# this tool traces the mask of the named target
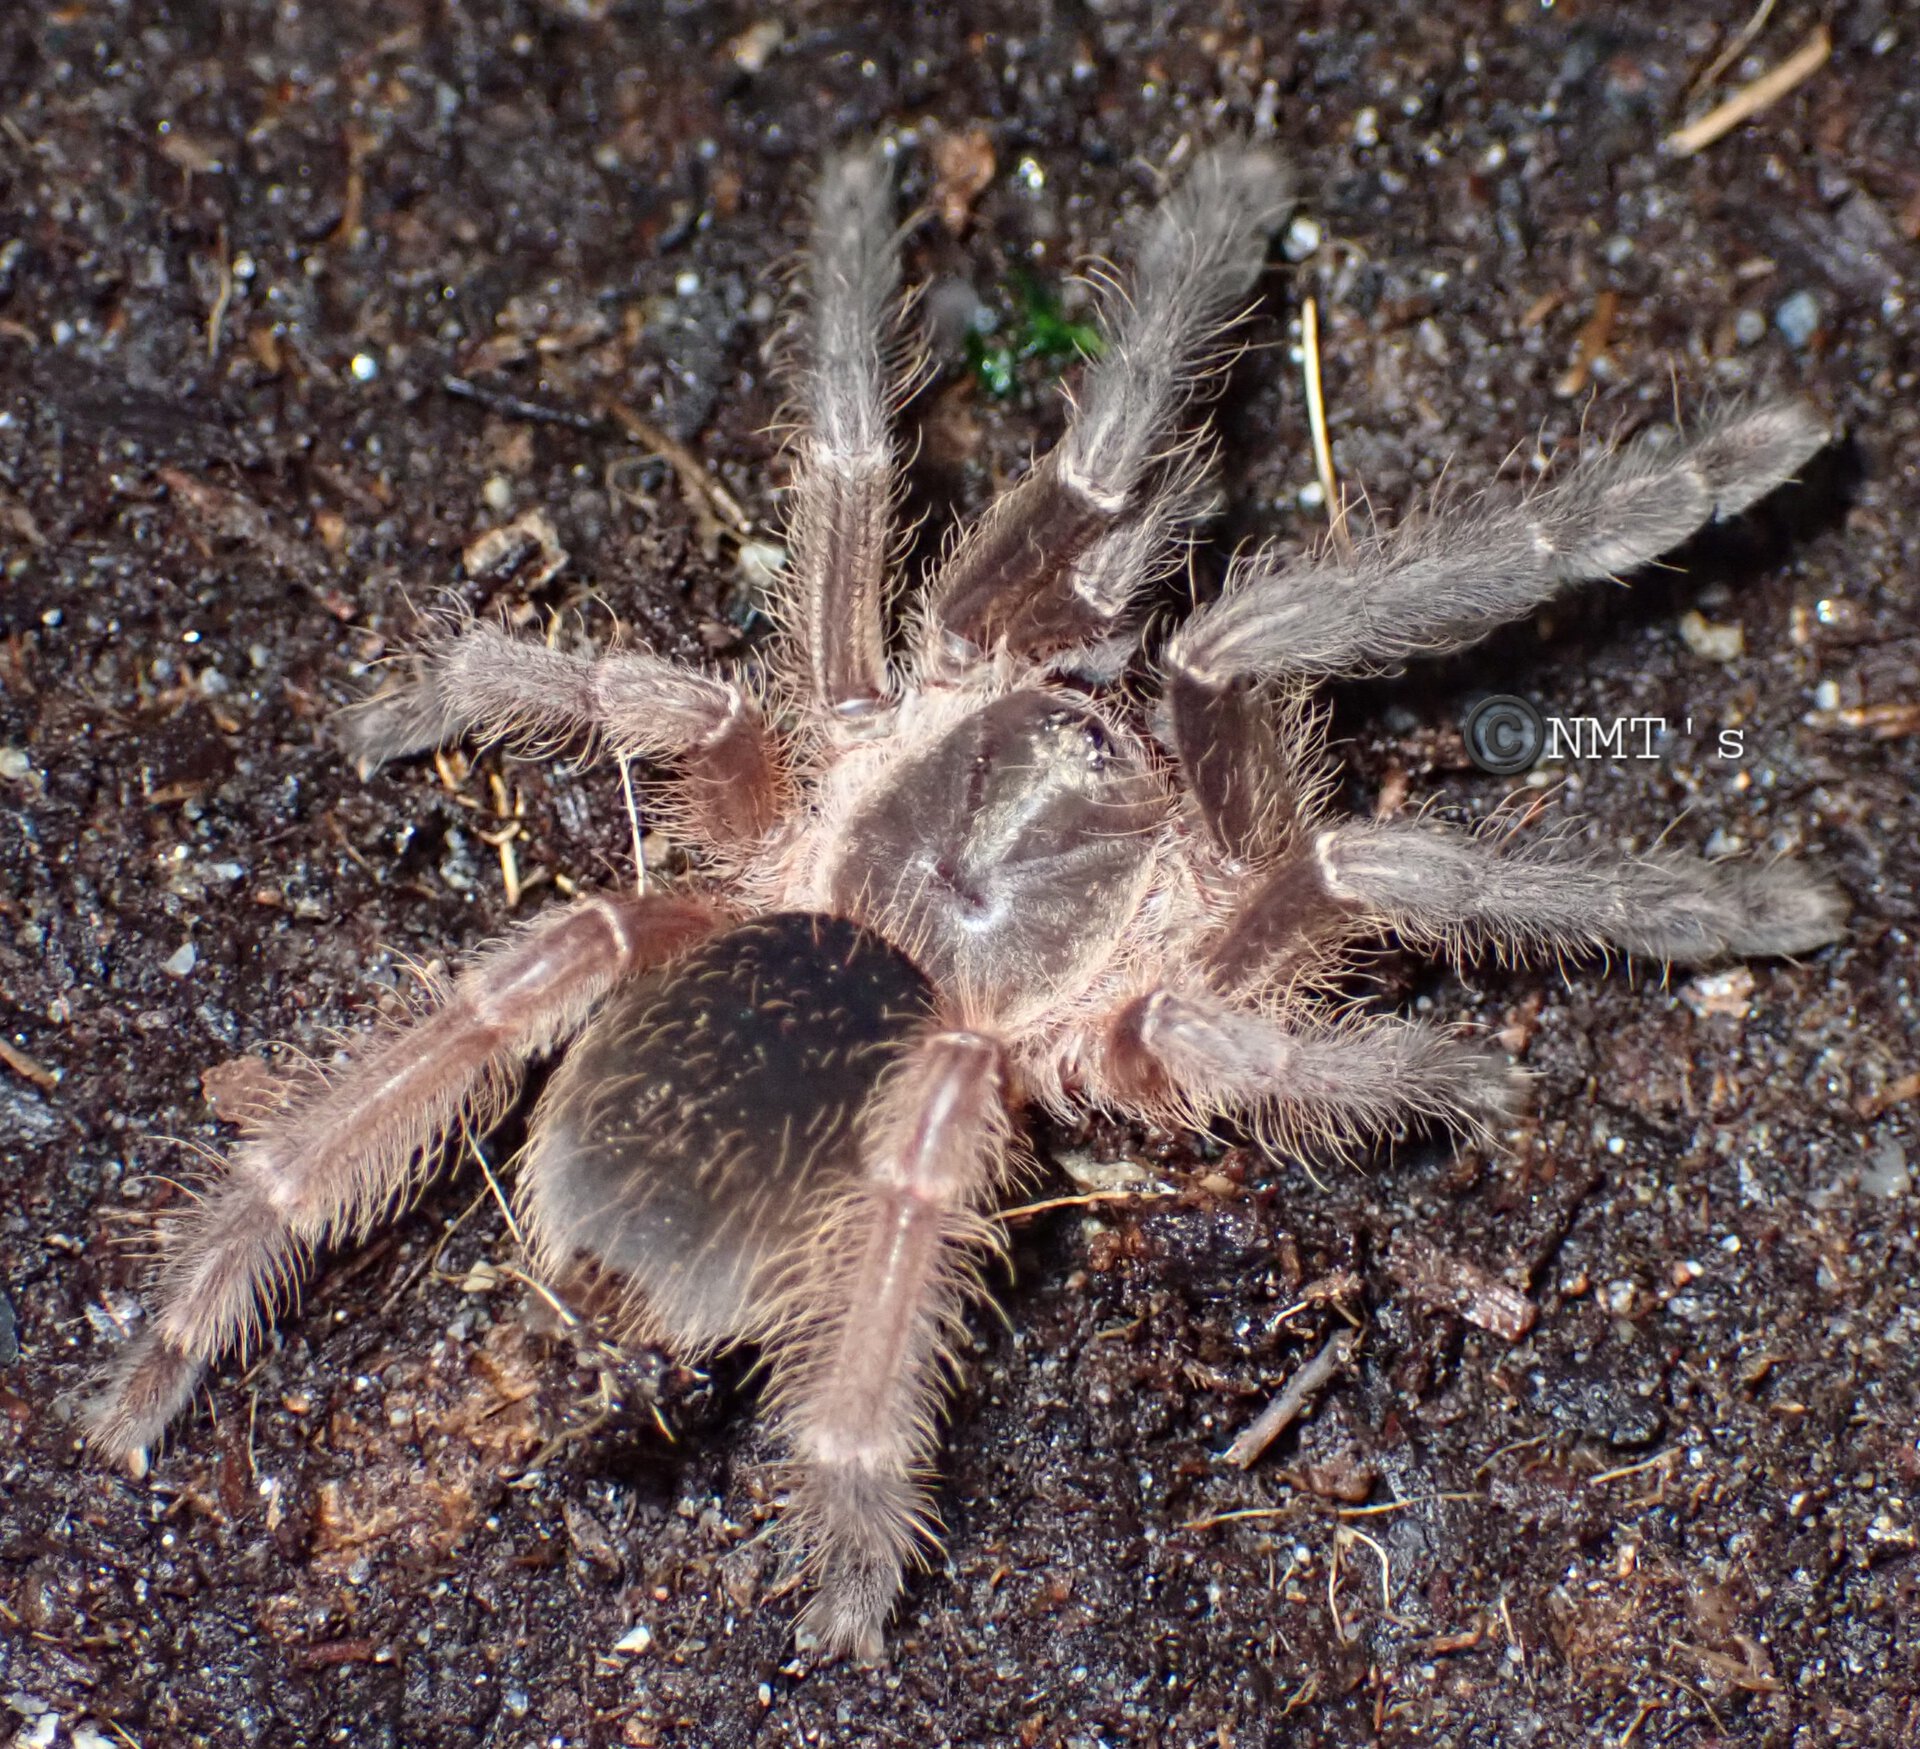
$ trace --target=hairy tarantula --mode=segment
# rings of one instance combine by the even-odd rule
[[[1821,417],[1795,399],[1745,407],[1672,445],[1601,452],[1521,500],[1440,511],[1342,556],[1240,555],[1218,600],[1193,612],[1159,650],[1157,703],[1120,688],[1153,591],[1208,508],[1212,441],[1196,403],[1293,199],[1286,169],[1262,148],[1232,144],[1201,156],[1140,232],[1130,291],[1109,298],[1106,347],[1085,369],[1063,438],[945,552],[895,637],[899,260],[885,155],[853,150],[826,166],[813,213],[786,579],[773,669],[716,676],[633,649],[582,658],[470,621],[445,631],[407,679],[349,715],[348,751],[373,764],[475,734],[544,744],[582,734],[664,767],[663,807],[704,871],[681,890],[582,897],[475,956],[416,1024],[366,1041],[257,1121],[229,1165],[170,1229],[151,1323],[121,1353],[89,1420],[98,1447],[137,1468],[216,1358],[253,1340],[317,1247],[367,1230],[416,1190],[453,1127],[499,1119],[529,1058],[569,1045],[536,1111],[516,1194],[540,1268],[587,1268],[624,1284],[622,1331],[693,1356],[741,1341],[761,1345],[791,1465],[784,1525],[813,1583],[802,1631],[827,1648],[875,1657],[907,1563],[934,1544],[930,1475],[961,1316],[998,1238],[989,1216],[1016,1169],[1019,1110],[1099,1108],[1165,1125],[1238,1118],[1275,1146],[1359,1137],[1408,1120],[1474,1127],[1503,1109],[1514,1076],[1502,1058],[1437,1026],[1356,1012],[1337,997],[1351,944],[1381,932],[1444,950],[1614,949],[1667,962],[1804,952],[1836,938],[1845,908],[1834,888],[1801,870],[1475,837],[1437,824],[1333,821],[1311,683],[1462,647],[1574,585],[1636,569],[1775,489],[1828,440]]]

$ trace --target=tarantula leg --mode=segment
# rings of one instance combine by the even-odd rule
[[[457,1122],[491,1123],[510,1099],[521,1062],[576,1030],[597,998],[619,981],[667,958],[713,929],[714,913],[698,901],[664,896],[590,898],[540,922],[471,963],[433,1014],[377,1044],[261,1120],[216,1185],[170,1230],[157,1284],[161,1302],[147,1329],[121,1352],[88,1416],[94,1444],[141,1472],[149,1448],[188,1401],[207,1366],[227,1349],[252,1343],[314,1249],[339,1234],[364,1229],[415,1187],[447,1133]]]
[[[1206,509],[1205,454],[1177,434],[1178,422],[1264,262],[1268,237],[1294,204],[1289,173],[1271,152],[1242,145],[1207,152],[1148,221],[1128,296],[1118,297],[1104,354],[1087,367],[1068,430],[1057,447],[962,540],[932,580],[929,656],[935,665],[998,644],[1037,658],[1103,640],[1150,581],[1172,538]]]
[[[835,156],[824,169],[816,199],[807,274],[809,361],[800,381],[803,416],[791,495],[789,615],[803,651],[813,698],[840,719],[856,720],[872,713],[891,693],[885,643],[888,571],[892,554],[896,463],[888,420],[894,395],[883,344],[896,318],[899,265],[888,165],[877,149]]]
[[[365,773],[390,760],[473,735],[541,746],[587,734],[600,734],[623,756],[679,763],[685,812],[694,831],[712,847],[728,852],[758,842],[778,816],[787,784],[759,707],[739,686],[644,652],[618,651],[590,657],[566,653],[475,620],[426,647],[410,680],[349,708],[341,717],[340,739]]]
[[[1125,493],[1104,490],[1092,479],[1069,471],[1069,459],[1056,450],[1040,461],[1012,490],[1002,495],[966,535],[935,577],[928,657],[938,673],[962,667],[999,642],[1021,650],[1055,649],[1094,638],[1103,622],[1056,586],[1063,575],[1117,524],[1128,503]]]
[[[1782,484],[1830,440],[1827,422],[1804,400],[1782,400],[1735,412],[1711,423],[1694,438],[1658,450],[1643,443],[1599,454],[1517,503],[1434,513],[1353,553],[1286,563],[1266,549],[1234,562],[1221,599],[1196,613],[1169,642],[1165,662],[1177,685],[1217,691],[1241,675],[1337,676],[1373,670],[1418,655],[1461,649],[1573,586],[1635,570],[1679,546],[1708,523],[1737,515]]]
[[[1243,866],[1268,862],[1295,845],[1316,814],[1330,782],[1324,755],[1325,720],[1305,691],[1238,676],[1218,685],[1198,685],[1184,675],[1169,673],[1157,734],[1180,762],[1188,790],[1211,839],[1230,861]]]
[[[1296,847],[1249,886],[1223,930],[1205,949],[1203,963],[1212,985],[1224,994],[1254,987],[1283,989],[1330,966],[1342,946],[1369,926],[1365,906],[1330,885],[1323,862],[1308,844]]]
[[[1283,1151],[1314,1143],[1337,1147],[1354,1134],[1379,1133],[1402,1121],[1435,1121],[1477,1130],[1512,1104],[1514,1074],[1500,1059],[1435,1027],[1396,1018],[1352,1020],[1318,1032],[1299,1032],[1205,994],[1159,989],[1137,997],[1116,1013],[1107,1026],[1103,1081],[1108,1096],[1121,1107],[1201,1127],[1226,1112],[1248,1107],[1262,1135]]]
[[[950,1373],[966,1294],[976,1285],[976,1260],[998,1241],[983,1215],[1002,1179],[1009,1141],[1005,1063],[999,1043],[975,1032],[944,1032],[926,1037],[880,1087],[863,1130],[860,1176],[825,1209],[814,1257],[801,1259],[790,1290],[790,1328],[776,1339],[775,1391],[795,1466],[788,1520],[816,1589],[801,1623],[802,1638],[872,1662],[881,1655],[881,1629],[900,1589],[904,1565],[933,1542],[935,1521],[924,1483],[934,1452],[943,1373]]]
[[[1715,863],[1663,852],[1632,858],[1568,851],[1551,843],[1509,848],[1433,826],[1368,824],[1338,827],[1322,833],[1313,848],[1327,891],[1407,936],[1456,950],[1485,945],[1522,951],[1610,948],[1688,966],[1727,957],[1795,955],[1827,945],[1843,933],[1847,906],[1837,886],[1792,863]]]

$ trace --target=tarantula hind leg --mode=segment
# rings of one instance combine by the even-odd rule
[[[816,1590],[800,1624],[801,1642],[873,1662],[882,1654],[882,1628],[901,1587],[904,1568],[935,1543],[935,1520],[927,1492],[944,1382],[951,1372],[966,1297],[977,1285],[977,1264],[999,1241],[985,1213],[1003,1182],[1011,1138],[1002,1046],[978,1032],[946,1031],[927,1034],[878,1088],[861,1130],[860,1171],[838,1194],[819,1226],[822,1240],[797,1262],[786,1288],[784,1329],[775,1337],[774,1395],[794,1462],[786,1523]]]
[[[1339,1146],[1357,1136],[1382,1133],[1403,1122],[1436,1122],[1481,1133],[1514,1105],[1523,1082],[1502,1058],[1436,1027],[1398,1018],[1355,1019],[1313,1030],[1297,1030],[1204,993],[1158,989],[1132,999],[1107,1024],[1104,1079],[1107,1093],[1119,1107],[1201,1128],[1222,1114],[1245,1110],[1262,1136],[1282,1152],[1317,1143]]]
[[[1730,957],[1789,956],[1812,951],[1837,939],[1845,925],[1847,902],[1837,886],[1795,863],[1717,862],[1665,852],[1634,856],[1565,848],[1551,841],[1514,847],[1434,826],[1395,823],[1343,825],[1320,834],[1314,853],[1326,889],[1355,910],[1411,939],[1454,949],[1482,946],[1521,951],[1614,949],[1659,961],[1693,965]]]
[[[616,983],[670,956],[713,929],[713,911],[699,901],[659,896],[589,898],[547,917],[472,962],[434,1012],[323,1075],[260,1122],[221,1176],[168,1232],[158,1283],[160,1305],[147,1328],[121,1351],[87,1417],[92,1442],[111,1457],[143,1474],[149,1449],[189,1401],[206,1368],[225,1351],[253,1342],[315,1248],[343,1233],[364,1230],[414,1189],[448,1132],[461,1120],[489,1123],[510,1099],[522,1063],[576,1029],[597,999]]]

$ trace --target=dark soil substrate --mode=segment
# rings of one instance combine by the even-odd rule
[[[202,4],[74,0],[0,21],[0,1039],[0,1412],[0,1738],[46,1743],[1814,1744],[1916,1742],[1915,886],[1920,859],[1920,439],[1914,265],[1920,222],[1920,22],[1889,0],[1834,9],[1831,62],[1695,158],[1662,151],[1670,131],[1806,41],[1823,10],[1783,0],[1725,73],[1701,83],[1750,16],[1748,0],[1689,3],[916,6]],[[1062,1207],[1014,1223],[1013,1279],[979,1315],[944,1466],[945,1558],[911,1585],[882,1670],[798,1658],[769,1524],[776,1472],[745,1360],[703,1376],[552,1333],[472,1164],[363,1246],[329,1259],[256,1362],[228,1366],[147,1482],[110,1475],[79,1446],[70,1406],[137,1313],[141,1239],[279,1042],[317,1052],[509,920],[496,814],[518,805],[519,915],[625,867],[618,774],[483,756],[356,778],[325,728],[438,591],[530,618],[566,606],[680,656],[735,650],[759,635],[752,571],[690,478],[629,439],[616,405],[680,440],[763,529],[777,527],[780,276],[801,234],[809,167],[832,141],[904,127],[911,267],[947,314],[985,303],[1019,339],[1021,273],[1047,288],[1116,240],[1179,142],[1267,124],[1298,160],[1321,241],[1295,229],[1222,409],[1232,510],[1197,569],[1207,588],[1232,540],[1321,533],[1293,340],[1301,298],[1317,299],[1338,469],[1390,522],[1439,482],[1527,476],[1531,454],[1744,392],[1803,388],[1846,434],[1803,483],[1661,572],[1505,634],[1474,657],[1341,694],[1347,804],[1487,813],[1509,788],[1466,764],[1456,723],[1478,693],[1521,691],[1563,717],[1670,719],[1658,756],[1571,763],[1559,796],[1619,843],[1818,857],[1856,900],[1844,945],[1713,981],[1591,966],[1442,973],[1394,955],[1376,967],[1382,997],[1496,1032],[1536,1077],[1534,1109],[1496,1154],[1415,1141],[1358,1169],[1103,1127],[1041,1135],[1046,1199],[1083,1193],[1058,1167],[1130,1160],[1172,1195]],[[917,404],[916,509],[976,505],[1058,425],[1043,360],[1018,361],[1003,399],[953,360]],[[1344,1324],[1314,1285],[1348,1271],[1369,1330],[1358,1356],[1249,1472],[1218,1453]],[[471,544],[534,508],[551,518],[566,568]]]

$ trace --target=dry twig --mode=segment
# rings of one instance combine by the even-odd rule
[[[1831,55],[1831,34],[1823,22],[1790,57],[1732,94],[1701,117],[1667,136],[1665,150],[1677,157],[1691,157],[1784,97],[1824,65]]]
[[[1250,1466],[1299,1414],[1310,1398],[1340,1371],[1357,1345],[1361,1331],[1345,1328],[1331,1337],[1316,1356],[1300,1369],[1282,1393],[1232,1443],[1222,1455],[1222,1461],[1244,1469]]]

